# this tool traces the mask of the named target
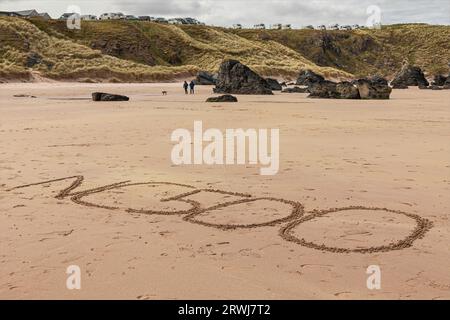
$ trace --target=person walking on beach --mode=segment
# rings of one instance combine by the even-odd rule
[[[188,85],[187,81],[184,81],[183,87],[185,91],[185,94],[188,94],[188,90],[189,84]]]
[[[189,85],[190,87],[190,94],[195,94],[195,82],[192,80]]]

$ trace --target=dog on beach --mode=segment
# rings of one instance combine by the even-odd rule
[[[162,95],[165,96],[169,93],[166,91],[162,91]]]

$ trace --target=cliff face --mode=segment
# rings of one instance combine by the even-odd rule
[[[295,79],[301,69],[310,69],[327,77],[346,78],[376,74],[391,76],[399,69],[405,59],[420,67],[429,75],[448,72],[448,63],[450,59],[450,26],[408,25],[389,26],[379,30],[331,31],[301,30],[235,30],[203,26],[178,26],[136,21],[106,21],[82,22],[81,30],[69,30],[63,21],[35,19],[0,18],[0,78],[27,78],[31,72],[38,72],[49,78],[68,80],[168,81],[193,74],[200,70],[216,72],[221,62],[228,58],[239,60],[264,76],[277,76]]]

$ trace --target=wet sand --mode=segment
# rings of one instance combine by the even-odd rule
[[[35,83],[36,84],[0,84],[0,298],[7,299],[384,299],[450,299],[450,233],[450,90],[394,90],[390,101],[364,101],[307,99],[305,94],[276,94],[272,96],[238,96],[239,103],[204,103],[211,94],[212,87],[199,87],[196,96],[185,96],[180,84],[103,84]],[[280,128],[280,170],[276,176],[260,176],[259,166],[174,166],[170,161],[172,131],[178,128],[193,129],[194,120],[202,120],[204,128]],[[94,90],[129,95],[131,102],[93,103],[89,98]],[[76,264],[82,269],[81,290],[68,290],[66,268]],[[382,273],[381,290],[368,290],[366,269],[371,265],[379,265]],[[12,97],[19,94],[33,95],[37,98]]]

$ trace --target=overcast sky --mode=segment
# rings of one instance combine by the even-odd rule
[[[369,6],[376,5],[381,8],[381,21],[385,24],[408,22],[422,22],[434,24],[450,24],[450,0],[339,0],[335,1],[327,0],[136,0],[132,1],[128,0],[0,0],[0,11],[35,9],[41,12],[47,12],[53,17],[58,17],[64,12],[68,11],[69,6],[79,6],[82,14],[93,14],[98,15],[105,12],[122,12],[126,14],[160,16],[167,17],[190,16],[212,25],[230,26],[235,23],[241,23],[245,25],[252,25],[258,23],[290,23],[294,26],[329,24],[337,23],[342,24],[365,24],[369,16],[366,11]]]

